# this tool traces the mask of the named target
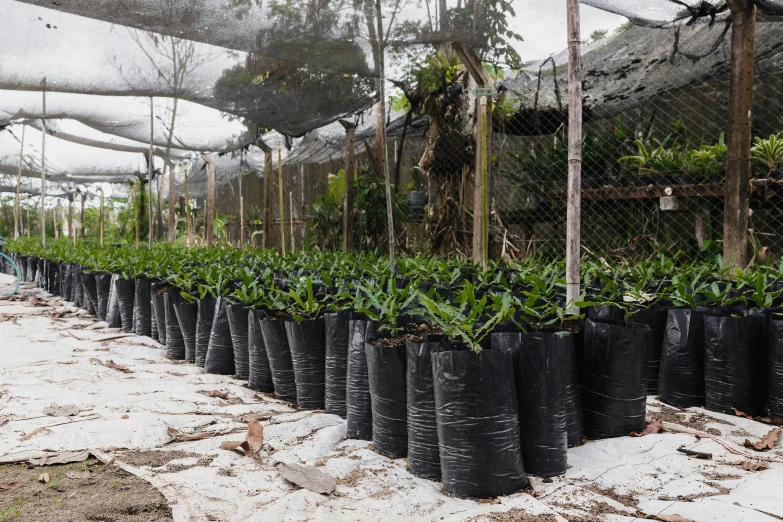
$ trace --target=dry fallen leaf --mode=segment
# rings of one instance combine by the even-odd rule
[[[104,363],[104,365],[108,368],[112,369],[125,373],[134,373],[129,368],[119,365],[113,362],[113,360],[109,360]]]
[[[48,473],[44,473],[38,476],[38,482],[48,483],[50,479]]]
[[[201,390],[197,392],[199,393],[210,397],[214,397],[221,398],[227,400],[229,399],[229,396],[227,392],[222,392],[214,390]]]
[[[75,364],[79,361],[60,361],[56,363],[62,365],[68,365]]]
[[[656,434],[664,431],[661,421],[657,420],[653,420],[648,423],[645,429],[640,433],[632,432],[629,436],[636,437],[642,437],[646,435],[652,434]]]
[[[220,446],[223,450],[234,451],[240,448],[243,450],[245,456],[260,460],[259,452],[262,448],[264,439],[263,434],[263,426],[256,418],[249,423],[247,436],[245,441],[225,441]]]
[[[70,471],[66,473],[66,477],[72,479],[83,479],[90,478],[90,472],[88,471],[81,472],[77,471]]]
[[[754,461],[743,461],[740,465],[741,468],[747,471],[760,471],[768,469],[768,465],[766,462]]]
[[[203,432],[195,434],[190,434],[182,432],[171,426],[167,425],[167,434],[171,437],[179,440],[185,442],[199,440],[212,437],[212,435],[208,433]]]
[[[11,321],[13,325],[19,326],[18,320],[19,319],[15,316],[11,318]]]
[[[42,434],[47,434],[52,432],[46,428],[39,428],[23,436],[20,440],[21,441],[26,441],[37,435]]]
[[[778,427],[773,429],[761,438],[759,442],[754,443],[747,439],[745,440],[744,445],[745,447],[754,449],[758,451],[765,451],[774,448],[775,444],[783,431],[783,428]]]
[[[81,410],[78,406],[71,404],[65,405],[52,405],[45,408],[41,411],[46,415],[56,417],[65,417],[74,416],[78,414]]]
[[[82,462],[88,459],[90,454],[88,450],[79,450],[75,451],[68,451],[46,455],[35,460],[31,460],[30,464],[37,466],[41,466]]]
[[[129,417],[126,413],[126,415],[123,415],[121,418],[122,420],[129,419]]]
[[[1,427],[8,422],[11,418],[8,416],[0,416],[0,427]]]
[[[290,464],[282,463],[277,467],[281,477],[301,487],[320,494],[327,494],[333,492],[336,487],[336,480],[331,476],[322,472],[313,466],[305,466],[294,463]]]
[[[675,515],[654,515],[657,519],[666,522],[694,522],[691,520],[683,517],[679,515],[673,514]]]
[[[783,419],[775,419],[767,418],[756,416],[751,416],[735,408],[731,408],[737,416],[756,421],[757,422],[768,424],[783,426]]]
[[[8,482],[10,483],[0,484],[0,491],[5,491],[7,490],[19,488],[24,486],[25,485],[19,482]]]

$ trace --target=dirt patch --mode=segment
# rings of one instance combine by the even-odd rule
[[[492,513],[473,518],[468,522],[557,522],[557,518],[553,515],[545,514],[537,514],[537,515],[526,513],[518,509],[512,509],[506,512],[496,513]]]
[[[616,501],[624,506],[634,510],[636,509],[639,502],[637,498],[629,494],[620,494],[613,488],[606,489],[600,488],[593,484],[582,486],[583,488]]]
[[[0,492],[0,520],[11,522],[87,522],[91,521],[110,522],[168,522],[173,520],[171,511],[162,494],[148,483],[114,466],[105,466],[94,458],[84,462],[64,465],[28,468],[25,464],[13,464],[0,466],[0,483],[19,482],[20,487]],[[43,472],[49,475],[49,483],[38,482],[38,478]]]
[[[717,424],[722,424],[728,426],[732,426],[731,424],[698,412],[693,412],[685,411],[672,407],[661,404],[654,405],[661,410],[658,412],[648,412],[649,419],[656,419],[677,424],[714,435],[721,436],[721,431],[715,428],[705,426],[710,423]]]
[[[358,467],[345,477],[343,478],[338,478],[336,481],[338,485],[349,487],[357,487],[358,485],[367,474],[367,470],[364,468]]]
[[[131,451],[116,455],[119,461],[135,467],[142,467],[146,466],[153,467],[160,467],[165,465],[172,460],[196,457],[200,457],[199,454],[175,450],[176,451],[164,451],[144,450],[142,451]]]

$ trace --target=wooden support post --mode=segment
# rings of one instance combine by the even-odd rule
[[[189,186],[188,173],[189,169],[185,169],[184,177],[185,199],[185,203],[183,207],[185,214],[186,227],[187,239],[187,247],[189,251],[192,244],[192,232],[190,210],[189,190]]]
[[[279,209],[280,231],[281,254],[285,255],[286,251],[285,244],[284,209],[283,184],[283,174],[282,161],[281,148],[278,146],[278,174],[279,196]]]
[[[69,203],[68,212],[68,234],[72,239],[75,246],[76,243],[76,237],[75,228],[76,230],[73,212],[73,203],[74,195],[70,194],[68,199]]]
[[[213,158],[206,154],[202,153],[202,158],[206,162],[207,172],[207,193],[205,205],[206,223],[205,225],[206,241],[207,246],[213,246],[214,242],[214,228],[215,196],[215,172],[216,166]]]
[[[26,208],[27,212],[27,221],[26,234],[27,238],[30,238],[31,234],[31,225],[30,212],[29,201],[28,199],[28,204]]]
[[[242,176],[240,173],[239,182],[239,195],[240,193],[239,202],[240,221],[239,238],[239,247],[242,248],[244,247],[244,210],[243,191],[243,187]]]
[[[176,235],[176,204],[177,194],[175,170],[175,166],[171,160],[167,158],[166,161],[166,165],[168,169],[169,180],[168,203],[168,240],[171,244],[175,241]]]
[[[582,157],[582,95],[581,62],[580,11],[579,0],[567,0],[568,45],[569,67],[568,66],[569,82],[568,159],[566,266],[566,311],[574,315],[579,314],[579,309],[575,306],[580,294],[581,226],[581,179]]]
[[[272,155],[273,151],[260,137],[257,141],[257,145],[265,154],[264,176],[262,192],[262,248],[267,248],[267,239],[270,233],[271,214],[270,201],[270,196],[273,172],[273,159]]]
[[[140,179],[138,177],[135,181],[133,196],[134,194],[133,200],[134,199],[133,203],[135,224],[135,248],[139,249],[139,238],[140,234],[139,225],[139,212],[138,203],[140,191],[144,189]]]
[[[394,274],[395,262],[395,240],[393,206],[391,190],[391,178],[386,152],[387,145],[386,126],[385,55],[385,41],[381,0],[376,0],[376,14],[378,49],[379,89],[379,96],[376,137],[380,140],[380,144],[376,144],[376,150],[380,150],[380,154],[376,154],[376,160],[381,163],[385,184],[386,207],[390,273]]]
[[[747,266],[749,206],[749,182],[751,167],[749,152],[751,141],[751,120],[753,95],[755,45],[756,8],[752,0],[727,0],[732,16],[731,63],[729,94],[728,149],[726,191],[724,202],[724,242],[723,257],[725,266],[743,269]]]
[[[23,158],[25,134],[26,125],[22,125],[22,130],[20,148],[18,171],[17,175],[16,194],[14,210],[14,238],[16,241],[19,237],[19,228],[21,216],[20,214],[21,210],[20,203],[21,180],[23,165]]]
[[[353,239],[354,221],[353,208],[354,202],[355,158],[355,137],[356,125],[346,120],[339,120],[346,132],[345,143],[344,189],[343,206],[343,250],[347,252],[353,249]]]
[[[43,96],[42,113],[43,117],[42,122],[42,139],[41,162],[41,208],[40,212],[41,220],[40,224],[41,230],[41,240],[44,247],[46,246],[46,217],[45,210],[46,188],[46,171],[45,166],[46,158],[45,154],[46,138],[46,128],[45,124],[46,114],[46,78],[44,78],[42,82],[43,86]]]
[[[491,96],[477,96],[476,155],[476,165],[474,177],[474,185],[472,259],[486,270],[488,263],[489,241],[489,195],[491,183],[492,118],[492,101]],[[494,88],[494,83],[491,77],[470,45],[453,42],[452,47],[477,85],[479,90],[489,90]]]
[[[58,213],[60,206],[60,201],[58,198],[55,206],[52,210],[53,222],[53,228],[54,238],[57,239],[59,238],[58,231]]]
[[[102,187],[100,188],[99,211],[99,243],[101,247],[103,246],[104,230],[104,191]]]
[[[289,218],[291,245],[291,250],[292,252],[296,250],[295,237],[294,231],[293,198],[293,193],[289,190]]]
[[[81,210],[80,219],[81,235],[83,239],[85,236],[85,211],[86,193],[81,193]]]
[[[148,161],[148,179],[149,199],[148,197],[149,218],[148,222],[149,230],[148,244],[150,249],[152,246],[154,234],[153,233],[153,196],[153,180],[154,158],[154,106],[153,99],[151,96],[149,101],[150,107],[150,135]],[[143,184],[141,184],[142,189],[143,191]],[[138,240],[137,242],[137,249],[138,247]]]
[[[302,250],[304,250],[306,238],[306,225],[305,196],[305,181],[306,175],[305,166],[301,164],[300,169],[300,208],[299,217],[301,221],[301,246]]]

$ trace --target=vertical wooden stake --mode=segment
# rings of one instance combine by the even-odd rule
[[[388,162],[386,158],[386,130],[385,55],[385,42],[381,0],[376,0],[376,13],[378,49],[379,83],[379,99],[377,120],[379,128],[376,133],[381,143],[376,145],[376,150],[380,150],[380,154],[376,154],[376,161],[383,162],[382,169],[384,174],[387,218],[387,225],[390,271],[394,271],[395,263],[395,241],[393,207],[391,189],[391,180]]]
[[[76,225],[74,219],[73,209],[73,205],[74,195],[70,194],[69,198],[68,219],[68,230],[69,236],[72,236],[73,244],[76,245]]]
[[[140,180],[137,178],[135,182],[134,191],[134,203],[133,201],[135,224],[135,248],[139,249],[139,236],[140,232],[139,227],[139,211],[138,204],[139,194],[141,190],[144,190]]]
[[[43,102],[42,137],[41,164],[41,209],[40,213],[41,219],[41,240],[44,247],[46,246],[46,218],[45,209],[46,187],[46,174],[45,163],[46,159],[45,155],[46,137],[46,128],[45,124],[46,114],[46,78],[44,78],[42,83],[43,85]]]
[[[355,156],[355,134],[356,128],[355,124],[346,120],[339,120],[346,132],[345,144],[344,186],[343,205],[343,250],[347,252],[353,249],[353,240],[354,218],[353,214],[354,198],[354,183],[356,175],[355,165],[356,161]]]
[[[84,238],[85,236],[85,209],[86,193],[81,193],[81,210],[80,219],[81,237]]]
[[[272,148],[267,145],[260,137],[257,141],[257,146],[262,149],[265,154],[264,175],[262,193],[262,242],[261,246],[263,249],[267,248],[267,239],[269,236],[270,230],[271,210],[269,205],[270,201],[270,195],[273,172],[273,165]]]
[[[279,196],[279,207],[280,229],[281,252],[284,256],[286,252],[285,243],[284,211],[283,182],[283,172],[282,163],[281,148],[278,146],[278,174]]]
[[[216,165],[213,158],[206,154],[202,153],[202,159],[207,163],[207,195],[205,203],[206,224],[205,225],[206,240],[207,246],[213,246],[214,242],[214,238],[215,186],[215,175]]]
[[[31,234],[31,225],[30,212],[29,201],[28,199],[28,204],[26,208],[27,214],[27,221],[26,234],[27,238],[30,238]]]
[[[20,198],[21,180],[23,165],[23,157],[25,134],[26,125],[22,125],[22,131],[21,138],[19,162],[17,178],[15,203],[14,212],[14,238],[16,241],[19,237],[19,227],[21,216]]]
[[[240,173],[239,184],[239,190],[240,196],[239,200],[240,208],[240,225],[239,244],[240,248],[244,248],[244,212],[243,191],[242,176]]]
[[[294,226],[293,203],[293,196],[291,191],[289,191],[289,215],[290,219],[289,222],[290,226],[291,248],[292,252],[296,250],[294,230]]]
[[[185,202],[184,208],[186,225],[187,241],[187,247],[189,251],[192,244],[192,234],[190,209],[189,190],[189,182],[188,180],[189,168],[185,169],[184,176]]]
[[[753,105],[753,93],[755,46],[756,8],[752,0],[727,0],[732,16],[731,63],[729,94],[728,147],[727,170],[724,205],[724,242],[723,257],[725,266],[743,269],[747,267],[749,207],[749,183],[751,167],[749,152],[751,141],[751,117]]]
[[[150,134],[148,164],[148,182],[149,196],[148,200],[149,214],[149,218],[148,222],[149,230],[148,244],[150,249],[152,246],[154,234],[153,233],[153,187],[154,151],[154,106],[153,99],[151,96],[149,101],[150,107]]]
[[[305,182],[306,174],[304,165],[300,165],[300,185],[299,189],[300,191],[300,207],[299,218],[301,221],[301,246],[304,251],[305,243],[306,226],[305,213]]]
[[[169,176],[168,211],[168,239],[170,243],[174,243],[176,236],[176,211],[175,213],[177,194],[175,170],[175,166],[171,160],[167,158],[166,162],[168,169]]]
[[[566,256],[566,312],[576,315],[580,312],[575,305],[580,293],[581,225],[581,178],[582,156],[582,100],[581,65],[580,9],[578,0],[568,0],[567,7],[568,26],[569,84],[568,165],[567,225]]]
[[[100,188],[99,211],[99,243],[101,247],[103,246],[104,230],[104,191],[102,187]]]

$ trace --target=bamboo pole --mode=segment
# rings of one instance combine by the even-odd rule
[[[345,143],[344,187],[343,204],[343,250],[347,252],[353,249],[353,240],[354,218],[353,214],[354,198],[355,158],[355,137],[356,125],[345,120],[339,120],[346,132]]]
[[[100,198],[99,202],[100,206],[99,211],[99,243],[101,247],[103,246],[104,230],[104,191],[102,187],[100,189]]]
[[[724,205],[724,243],[723,256],[726,266],[744,269],[747,265],[749,208],[749,183],[751,167],[749,152],[751,141],[751,119],[753,104],[753,94],[755,43],[756,8],[751,0],[727,0],[732,14],[731,63],[729,94],[729,103],[727,171]]]
[[[152,201],[153,191],[152,187],[154,163],[154,101],[152,96],[149,100],[150,108],[150,134],[148,160],[148,189],[149,193],[148,202],[149,215],[148,224],[149,229],[148,240],[148,245],[151,249],[153,241],[153,205]],[[138,240],[137,242],[137,249],[138,247]]]
[[[569,85],[568,164],[567,229],[566,252],[566,283],[567,287],[566,306],[569,313],[576,315],[580,311],[575,305],[580,293],[581,223],[581,179],[582,157],[582,101],[580,9],[578,0],[568,0],[567,7],[568,27]]]
[[[202,153],[202,158],[206,162],[207,172],[207,195],[205,203],[205,211],[206,217],[205,228],[206,242],[207,246],[213,246],[214,240],[214,223],[215,201],[215,170],[216,166],[213,158],[206,154]]]
[[[282,155],[280,147],[278,147],[278,174],[279,196],[279,205],[280,227],[281,253],[284,256],[286,252],[285,243],[284,211],[283,180]]]
[[[143,186],[140,187],[140,180],[136,177],[134,188],[133,206],[134,208],[135,230],[135,246],[138,250],[139,246],[139,222],[138,193],[143,190]]]
[[[167,158],[166,164],[167,164],[169,174],[168,213],[169,211],[168,220],[168,239],[171,244],[175,241],[176,233],[176,217],[175,213],[177,189],[176,186],[175,166],[171,160]]]
[[[42,139],[41,162],[41,209],[40,213],[41,219],[41,240],[44,247],[46,246],[46,220],[45,209],[46,187],[45,151],[46,141],[46,129],[45,125],[46,113],[46,78],[42,80],[43,92],[42,112],[43,116],[42,123]]]
[[[184,178],[185,199],[185,203],[184,207],[186,224],[187,242],[187,247],[189,251],[191,249],[192,241],[192,233],[191,222],[190,209],[189,190],[188,169],[185,169]]]
[[[83,239],[85,236],[85,209],[86,193],[81,193],[81,212],[80,219],[81,235]]]
[[[14,238],[16,241],[19,237],[20,211],[21,213],[20,200],[21,182],[23,163],[23,156],[26,125],[22,125],[22,132],[21,137],[19,161],[17,177],[16,192],[14,211]]]
[[[294,226],[293,203],[293,195],[292,191],[289,191],[289,223],[291,242],[291,250],[292,252],[296,250],[295,238],[294,231]]]
[[[68,234],[72,237],[74,246],[76,245],[76,226],[73,213],[74,195],[70,194],[69,198],[68,221]]]
[[[27,214],[27,221],[26,234],[27,238],[30,238],[31,234],[31,224],[30,213],[29,200],[26,208]]]
[[[272,155],[273,151],[261,138],[258,138],[257,145],[265,154],[264,175],[262,193],[262,249],[267,248],[267,239],[270,233],[271,211],[269,204],[271,188],[271,179],[273,175],[273,159]]]
[[[240,173],[239,182],[239,191],[240,197],[239,196],[240,211],[240,225],[239,244],[240,248],[244,248],[244,212],[243,189],[242,176]]]
[[[376,13],[378,48],[379,84],[379,99],[377,120],[380,127],[378,134],[381,144],[376,149],[382,152],[376,157],[377,161],[381,161],[385,182],[388,242],[390,270],[393,272],[395,264],[395,245],[394,222],[389,165],[386,160],[386,131],[385,122],[386,118],[385,81],[385,47],[382,11],[382,0],[376,0]]]

